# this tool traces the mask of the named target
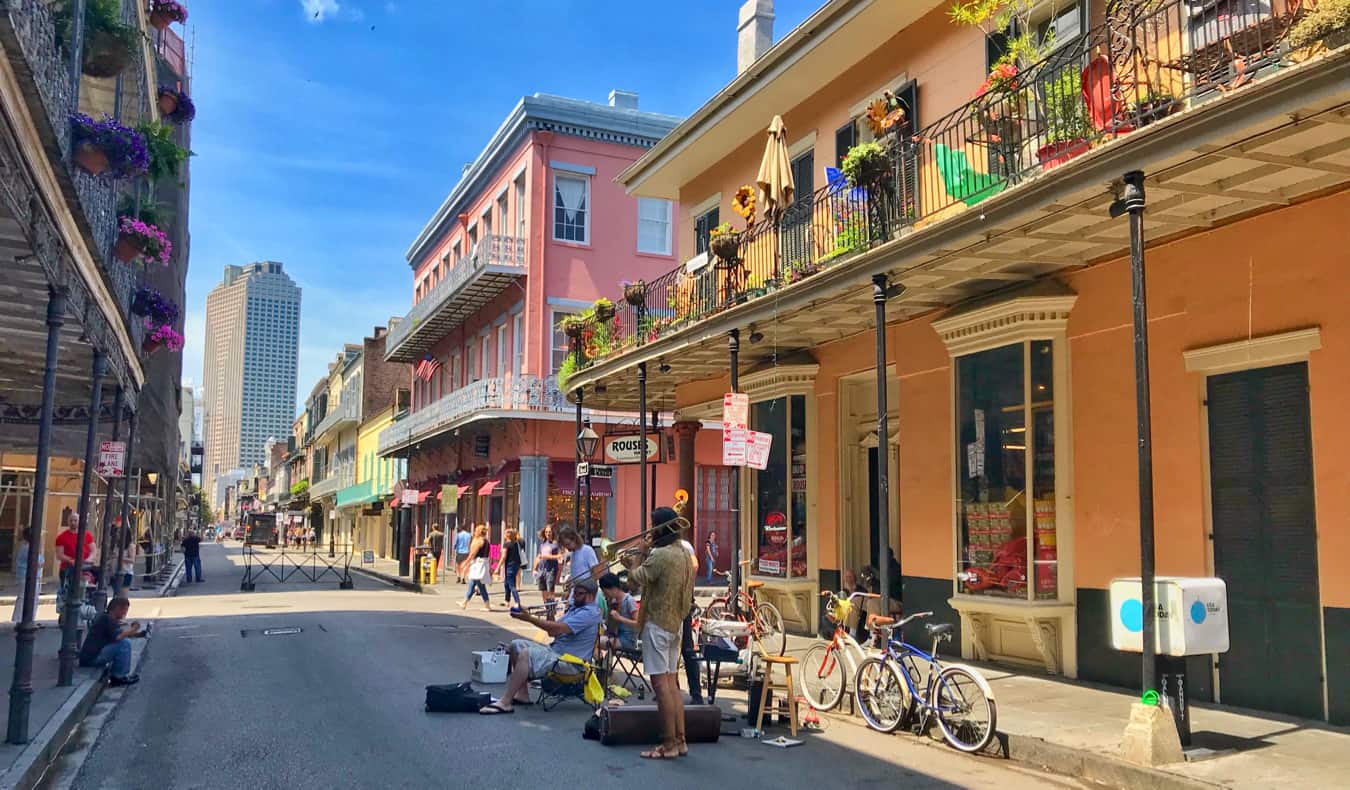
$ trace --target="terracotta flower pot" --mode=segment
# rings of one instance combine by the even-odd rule
[[[131,63],[131,54],[123,41],[115,35],[105,31],[95,30],[89,32],[85,40],[82,58],[82,72],[89,76],[103,78],[113,77],[125,70]]]
[[[1037,150],[1037,156],[1044,172],[1052,169],[1089,150],[1090,144],[1088,140],[1082,138],[1073,140],[1055,142],[1041,147]]]
[[[166,91],[159,94],[157,102],[159,110],[162,116],[169,116],[177,111],[179,104],[178,98],[176,93]]]
[[[173,16],[166,12],[161,10],[151,11],[149,18],[150,25],[157,30],[164,31],[174,20]]]
[[[142,253],[142,250],[133,237],[128,234],[119,234],[115,245],[113,251],[114,256],[120,261],[124,263],[130,263],[137,259]]]
[[[94,176],[98,176],[107,171],[110,166],[109,158],[103,150],[88,142],[82,142],[77,146],[74,157],[75,162],[81,169]]]
[[[142,351],[146,354],[152,354],[160,348],[162,344],[161,342],[147,337],[143,342],[142,347]]]

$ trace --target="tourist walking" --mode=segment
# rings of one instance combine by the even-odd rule
[[[484,603],[483,611],[491,611],[489,591],[486,584],[490,572],[488,528],[484,523],[476,527],[468,552],[469,557],[459,571],[469,582],[465,598],[460,604],[460,609],[466,609],[476,590],[481,594]]]
[[[522,606],[518,590],[519,576],[523,565],[524,545],[520,538],[518,530],[514,528],[507,528],[505,532],[502,546],[501,559],[497,566],[497,570],[501,575],[504,583],[505,603],[509,608],[513,600],[517,607]]]

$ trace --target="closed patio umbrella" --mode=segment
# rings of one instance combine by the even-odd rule
[[[781,116],[775,115],[768,129],[768,138],[765,151],[757,177],[757,184],[761,191],[761,202],[765,216],[774,217],[793,201],[795,188],[786,138],[785,126]]]

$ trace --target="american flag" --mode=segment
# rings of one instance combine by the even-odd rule
[[[430,381],[435,374],[440,369],[441,365],[440,361],[430,354],[427,354],[417,365],[414,370],[414,375],[424,381]]]

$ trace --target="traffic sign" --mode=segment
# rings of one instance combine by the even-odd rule
[[[96,467],[96,472],[102,478],[121,477],[125,475],[125,463],[126,443],[121,441],[102,441],[100,444],[99,457]]]
[[[576,464],[576,474],[577,478],[581,478],[586,477],[590,470],[590,466],[589,462],[580,462]]]
[[[614,474],[614,468],[612,465],[590,464],[590,476],[593,478],[612,478]]]

